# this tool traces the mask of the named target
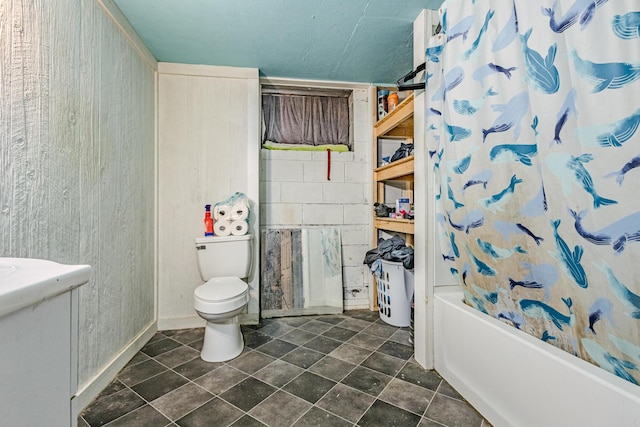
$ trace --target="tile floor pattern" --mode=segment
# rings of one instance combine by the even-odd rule
[[[199,358],[204,328],[158,332],[82,413],[78,421],[79,426],[143,426],[270,427],[413,426],[437,426],[484,427],[490,424],[434,371],[425,371],[415,362],[407,328],[393,327],[381,321],[375,312],[357,310],[338,315],[293,317],[263,320],[259,325],[242,327],[246,348],[238,358],[222,363],[206,363]]]

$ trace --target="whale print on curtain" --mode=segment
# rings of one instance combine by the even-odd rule
[[[469,305],[635,384],[640,384],[640,128],[640,3],[636,0],[448,0],[441,9],[442,32],[430,39],[427,50],[427,140],[429,155],[434,157],[438,214],[444,258],[458,278]]]

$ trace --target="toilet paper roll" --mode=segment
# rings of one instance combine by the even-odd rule
[[[214,208],[214,219],[217,220],[231,220],[232,206],[225,204],[221,204],[219,205],[215,205]]]
[[[249,214],[249,208],[246,204],[242,203],[238,203],[234,205],[233,206],[231,210],[231,220],[235,221],[240,220],[245,220],[248,218]]]
[[[231,234],[232,230],[232,226],[230,221],[226,220],[219,220],[214,223],[214,235],[219,236],[228,236]]]
[[[248,223],[244,220],[239,220],[237,221],[233,221],[230,226],[231,234],[237,236],[241,236],[247,234],[248,230]]]

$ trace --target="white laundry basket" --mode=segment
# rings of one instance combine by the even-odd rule
[[[382,260],[382,272],[380,277],[376,276],[378,298],[377,298],[380,316],[382,320],[391,325],[401,327],[406,327],[410,326],[411,318],[411,304],[413,299],[414,289],[414,274],[412,270],[405,269],[402,263]]]

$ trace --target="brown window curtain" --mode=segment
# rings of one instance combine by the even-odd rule
[[[337,144],[349,145],[349,111],[348,98],[339,97],[306,95],[262,94],[262,105],[265,127],[263,142],[268,141],[279,143],[314,145]]]

